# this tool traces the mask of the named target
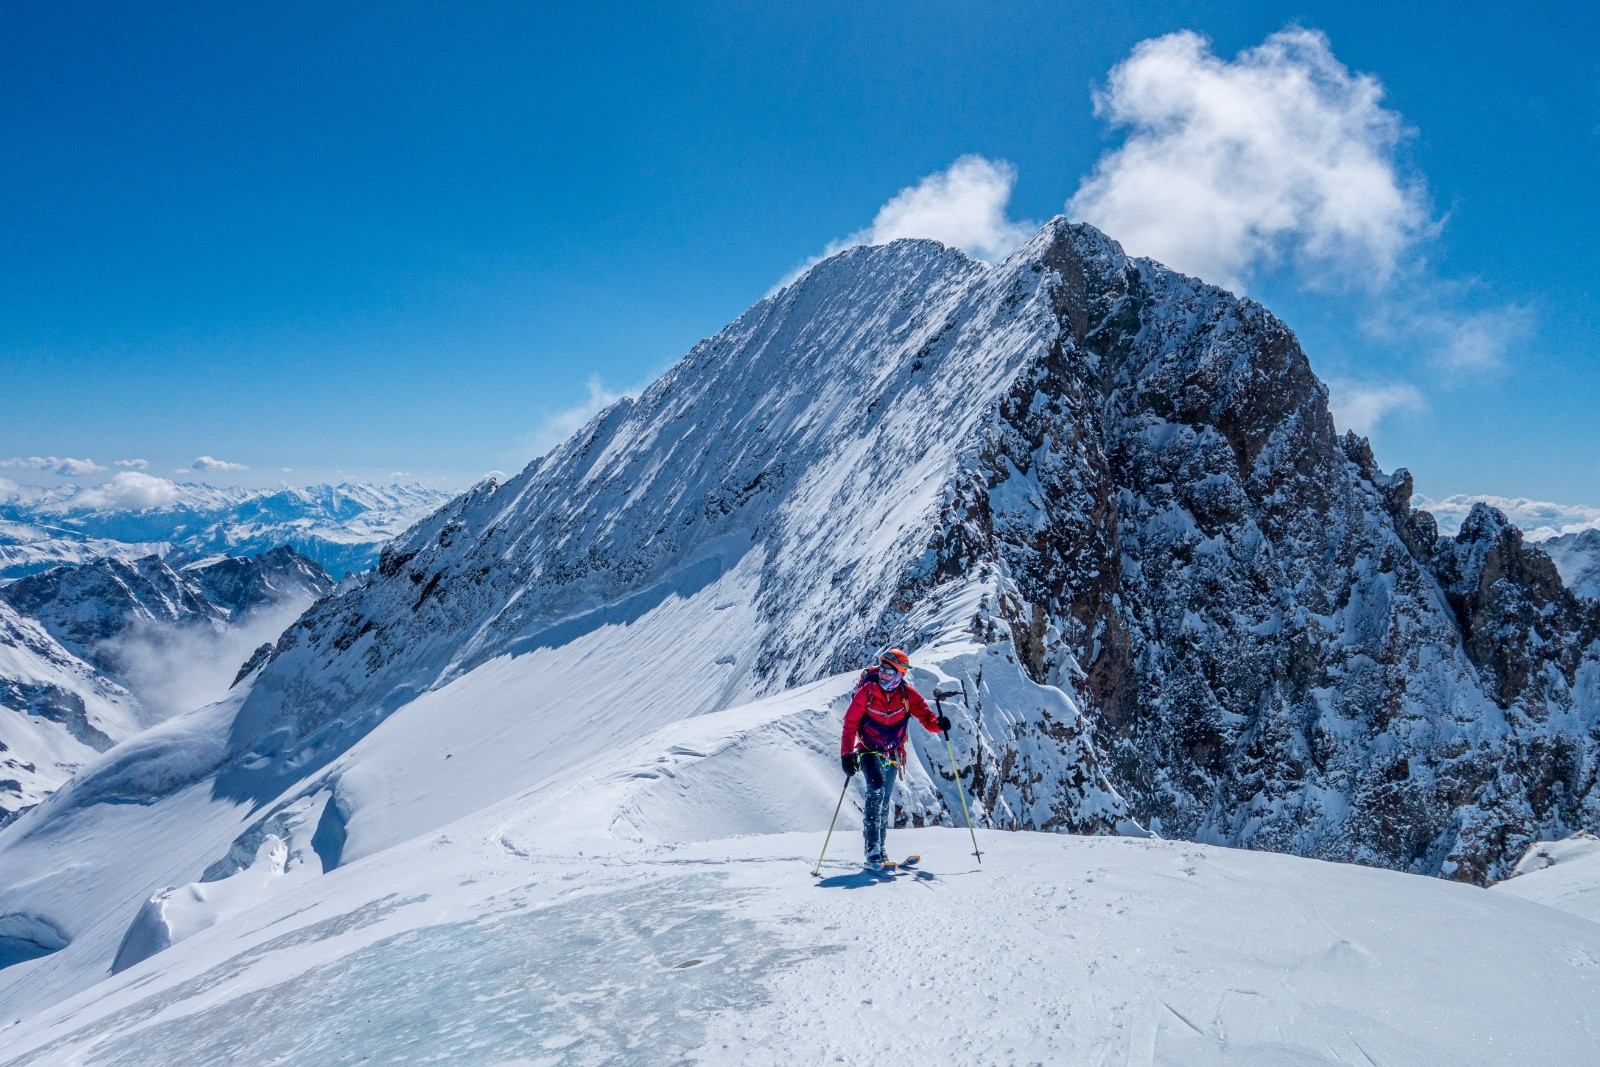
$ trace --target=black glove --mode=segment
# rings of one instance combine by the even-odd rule
[[[937,721],[940,731],[948,734],[952,728],[951,720],[945,714],[939,714]]]
[[[859,753],[849,753],[851,754],[841,755],[840,760],[841,766],[843,771],[847,777],[851,777],[858,771]]]

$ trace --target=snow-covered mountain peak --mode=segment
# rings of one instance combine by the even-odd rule
[[[1075,832],[1141,832],[1360,862],[1478,882],[1506,873],[1527,841],[1593,821],[1592,781],[1584,778],[1600,701],[1600,645],[1517,545],[1446,541],[1408,506],[1409,477],[1381,473],[1362,439],[1336,434],[1322,387],[1290,330],[1259,305],[1123,252],[1097,230],[1055,219],[1010,259],[990,266],[926,240],[852,249],[821,263],[698,346],[634,401],[619,402],[503,485],[489,479],[431,513],[383,550],[376,568],[307,612],[222,702],[129,744],[0,836],[4,890],[71,940],[33,973],[53,977],[27,996],[48,1001],[105,969],[152,889],[236,874],[271,836],[328,871],[365,861],[475,813],[512,810],[676,724],[831,678],[842,694],[876,648],[893,642],[911,650],[915,685],[953,688],[954,749],[915,729],[898,814],[913,825],[953,821],[966,787],[981,826]],[[89,846],[69,876],[71,907],[50,903],[29,883],[64,825],[93,828],[94,841],[182,837],[169,857],[130,865],[120,848]],[[758,742],[797,782],[835,775],[836,703]],[[735,811],[751,781],[732,767],[703,785]]]

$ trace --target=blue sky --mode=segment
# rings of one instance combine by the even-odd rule
[[[261,483],[404,476],[451,488],[525,463],[598,401],[646,382],[798,267],[841,241],[926,229],[987,254],[1069,203],[1125,242],[1258,297],[1296,329],[1318,372],[1335,384],[1341,419],[1370,430],[1383,465],[1411,467],[1424,494],[1485,493],[1600,506],[1600,30],[1595,5],[1550,3],[1523,19],[1501,5],[1255,4],[661,4],[576,13],[591,5],[61,4],[21,0],[0,8],[0,454],[11,482],[103,481],[134,460],[147,475]],[[1241,189],[1222,163],[1239,110],[1281,120],[1287,133],[1246,146],[1265,185]],[[1211,174],[1184,198],[1140,196],[1172,174]]]

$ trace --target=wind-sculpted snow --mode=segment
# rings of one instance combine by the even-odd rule
[[[89,1064],[170,1063],[186,1064],[418,1062],[483,1057],[483,1062],[533,1061],[549,1065],[675,1062],[705,1043],[707,1021],[718,1014],[751,1010],[769,999],[761,980],[809,955],[838,953],[837,945],[807,952],[783,945],[767,928],[729,913],[741,901],[714,877],[701,873],[608,894],[603,910],[583,899],[516,914],[424,927],[393,935],[336,961],[198,1013],[120,1034],[97,1046]],[[262,1026],[269,1017],[296,1019],[295,1025]],[[119,1029],[124,1020],[112,1018],[106,1029]],[[423,958],[438,965],[418,969]]]

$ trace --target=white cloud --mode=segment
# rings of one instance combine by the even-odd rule
[[[140,458],[124,459],[114,461],[114,466],[129,469],[147,469],[150,461]]]
[[[16,483],[4,478],[0,478],[0,501],[6,501],[14,499],[21,495],[21,489]]]
[[[1459,378],[1502,370],[1512,347],[1532,335],[1535,323],[1531,309],[1512,305],[1465,310],[1464,304],[1472,298],[1465,285],[1423,281],[1386,302],[1362,325],[1371,335],[1390,343],[1412,346],[1425,354],[1430,364]]]
[[[828,256],[853,245],[887,243],[900,238],[929,238],[960,248],[981,259],[995,261],[1005,258],[1032,234],[1037,226],[1013,221],[1006,214],[1017,173],[1011,164],[972,154],[961,156],[945,171],[937,172],[900,191],[879,209],[871,226],[829,246]]]
[[[162,506],[176,501],[180,495],[178,487],[170,480],[136,471],[126,471],[118,473],[101,486],[85,489],[75,495],[71,500],[72,506],[100,510],[140,510]]]
[[[0,459],[0,468],[22,468],[33,469],[68,477],[74,477],[105,472],[106,468],[88,459],[79,459],[68,457],[48,457],[33,456]]]
[[[1337,427],[1368,437],[1374,436],[1380,425],[1392,414],[1417,413],[1427,410],[1427,403],[1421,392],[1410,384],[1361,382],[1344,379],[1330,379],[1327,383],[1330,394],[1329,404]]]
[[[245,465],[229,462],[206,455],[201,455],[194,460],[189,469],[196,471],[241,471],[250,469]]]
[[[261,607],[236,624],[221,628],[199,625],[186,626],[139,621],[104,646],[105,653],[114,661],[120,679],[137,696],[150,720],[159,720],[206,705],[226,696],[239,669],[257,647],[280,636],[285,629],[309,607],[313,598],[304,595]]]
[[[1312,270],[1382,285],[1418,240],[1434,231],[1422,182],[1399,173],[1395,154],[1405,132],[1399,114],[1382,106],[1383,88],[1375,77],[1353,73],[1334,56],[1325,35],[1291,26],[1227,62],[1214,55],[1207,40],[1189,30],[1141,42],[1110,74],[1107,88],[1096,95],[1096,112],[1129,131],[1122,146],[1102,157],[1068,204],[1068,212],[1105,230],[1131,251],[1224,286],[1240,288],[1254,272],[1289,258]]]
[[[604,387],[598,376],[591,376],[587,384],[587,398],[568,409],[544,414],[538,426],[518,440],[520,451],[541,457],[571,436],[598,413],[624,397],[637,395],[637,390],[615,392]],[[493,476],[504,478],[501,472],[491,472],[484,477]]]
[[[949,168],[927,176],[903,189],[879,208],[870,226],[831,243],[822,254],[807,261],[780,281],[773,292],[786,287],[816,263],[854,246],[885,244],[901,238],[928,238],[956,247],[988,262],[1003,259],[1023,243],[1037,228],[1036,224],[1011,220],[1007,211],[1017,172],[1010,162],[989,160],[974,153],[960,156]]]
[[[1441,531],[1453,536],[1459,529],[1475,502],[1481,501],[1497,508],[1532,541],[1541,541],[1561,534],[1580,532],[1587,529],[1600,529],[1600,507],[1564,504],[1520,498],[1508,498],[1491,495],[1456,494],[1437,501],[1421,496],[1414,498],[1412,505],[1432,513],[1438,521]]]

